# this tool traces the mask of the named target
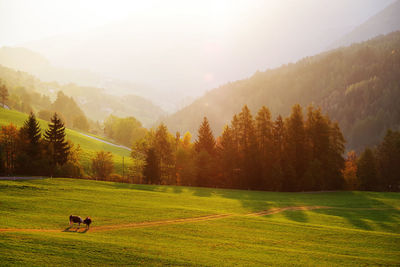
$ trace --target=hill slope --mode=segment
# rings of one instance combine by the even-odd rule
[[[66,133],[67,139],[71,140],[75,145],[80,145],[82,150],[81,163],[87,173],[89,173],[91,161],[97,151],[103,150],[107,151],[112,152],[113,156],[115,171],[117,173],[122,174],[122,157],[125,157],[125,170],[127,170],[127,166],[131,161],[130,155],[130,151],[127,149],[109,144],[89,137],[82,134],[74,130],[66,128]],[[28,118],[28,115],[17,111],[0,108],[0,126],[5,125],[12,123],[18,127],[21,127],[26,119]],[[43,120],[39,119],[40,125],[43,131],[48,128],[48,122]]]
[[[145,126],[150,127],[164,112],[160,107],[143,97],[135,95],[135,91],[143,91],[148,90],[144,87],[136,86],[130,83],[109,79],[95,73],[83,70],[74,70],[54,67],[41,55],[28,49],[11,47],[2,47],[0,50],[0,64],[4,66],[0,68],[0,78],[14,87],[22,86],[29,91],[33,89],[53,98],[57,90],[61,90],[66,94],[77,100],[80,107],[90,119],[102,121],[110,114],[123,117],[133,116],[141,121]],[[121,92],[125,92],[124,96],[120,96]],[[129,96],[126,92],[132,92]],[[13,70],[18,70],[24,72],[18,72]],[[31,83],[22,83],[27,81]]]
[[[400,30],[400,0],[396,1],[369,19],[354,29],[332,45],[331,48],[349,45],[353,43],[365,41],[372,38],[382,34],[387,34],[391,32]]]
[[[279,68],[256,73],[250,78],[226,84],[207,93],[192,104],[163,120],[171,131],[186,131],[197,132],[203,116],[207,116],[215,134],[220,134],[223,128],[232,118],[233,114],[238,113],[244,104],[247,104],[254,114],[263,105],[269,107],[273,115],[287,115],[294,104],[298,103],[304,106],[311,104],[321,107],[334,120],[338,121],[348,142],[347,147],[354,149],[361,149],[365,146],[377,144],[388,128],[400,129],[400,63],[400,32],[395,32],[386,36],[382,36],[366,42],[331,51],[315,56],[305,58],[294,64],[285,65]]]
[[[0,215],[0,240],[1,248],[0,259],[3,265],[70,265],[123,266],[130,265],[153,266],[280,266],[298,265],[303,266],[350,266],[373,265],[397,265],[400,255],[399,245],[400,239],[399,194],[367,192],[282,193],[165,186],[133,185],[70,179],[47,179],[26,181],[0,181]],[[70,228],[67,220],[70,214],[89,216],[94,220],[90,230]],[[206,216],[215,217],[206,221]],[[326,207],[310,209],[316,206]]]

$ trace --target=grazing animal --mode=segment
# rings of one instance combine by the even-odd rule
[[[78,225],[79,227],[82,222],[83,224],[83,221],[81,217],[74,215],[70,215],[69,218],[69,222],[71,227],[73,223],[78,223]]]
[[[90,225],[92,222],[91,218],[90,217],[86,217],[86,218],[83,222],[85,225],[86,223],[88,230],[90,226]]]

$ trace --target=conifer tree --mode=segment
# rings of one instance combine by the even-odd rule
[[[55,166],[66,164],[70,148],[68,143],[65,138],[65,128],[63,123],[56,113],[55,113],[51,120],[51,123],[49,123],[49,128],[45,132],[44,137],[45,141],[48,146],[48,150],[50,158],[50,163],[52,172],[51,175],[53,175]]]
[[[388,130],[382,142],[378,147],[377,152],[378,170],[380,174],[379,178],[381,185],[381,189],[385,190],[394,191],[399,191],[400,187],[400,132],[396,131]]]
[[[360,180],[361,184],[361,188],[364,190],[376,190],[378,186],[377,177],[376,162],[374,153],[371,149],[367,148],[361,155],[359,158],[357,165],[357,175]]]
[[[287,154],[287,159],[288,159],[285,178],[285,190],[291,191],[296,190],[294,191],[302,189],[304,175],[307,168],[307,162],[306,139],[302,110],[301,106],[297,104],[298,105],[293,106],[291,115],[287,118],[286,123],[287,139],[285,150]]]
[[[171,143],[170,138],[167,128],[164,123],[160,124],[155,133],[154,140],[154,146],[155,152],[158,158],[159,162],[161,181],[163,183],[169,184],[173,177],[173,170],[174,170],[173,166],[174,162],[173,153],[173,147]]]
[[[345,166],[344,151],[345,153],[345,140],[339,126],[337,122],[333,123],[330,123],[329,146],[328,157],[326,168],[327,168],[326,172],[327,177],[325,178],[327,186],[323,189],[333,190],[331,189],[342,189],[344,185],[344,180],[342,171]]]
[[[196,152],[200,153],[203,150],[207,151],[208,154],[213,155],[214,155],[215,149],[215,143],[216,145],[215,139],[211,130],[207,117],[204,117],[201,125],[198,131],[198,138],[195,143],[195,148]]]
[[[262,181],[259,182],[262,183],[258,186],[264,186],[264,189],[272,189],[272,185],[270,180],[272,160],[272,125],[270,112],[267,107],[263,106],[257,113],[256,122],[255,127],[256,125],[256,135],[258,148],[258,152],[260,164],[260,169]]]
[[[238,116],[235,114],[232,119],[230,129],[232,134],[232,138],[234,149],[234,151],[237,157],[239,157],[239,147],[240,139],[239,141],[240,132],[240,128]],[[238,159],[237,160],[238,162]]]
[[[251,188],[255,189],[259,187],[260,182],[259,179],[260,175],[258,166],[257,155],[257,151],[255,129],[254,121],[252,117],[251,113],[246,104],[242,109],[242,110],[238,117],[239,127],[239,149],[241,172],[241,183],[244,188]]]
[[[31,112],[28,119],[26,120],[20,130],[20,135],[22,139],[22,140],[25,144],[24,149],[27,154],[28,155],[32,158],[36,158],[39,153],[41,152],[40,149],[41,129],[37,120],[33,112]]]
[[[239,185],[237,174],[235,173],[236,167],[236,155],[234,146],[235,146],[234,142],[233,133],[229,126],[225,126],[224,130],[221,136],[218,140],[217,149],[218,160],[219,162],[220,172],[222,175],[222,181],[223,185],[231,187],[235,187]]]
[[[278,191],[282,189],[283,177],[284,171],[283,173],[284,168],[285,160],[284,162],[285,156],[284,150],[285,148],[285,132],[284,123],[280,114],[276,119],[273,125],[272,138],[272,150],[273,152],[272,159],[271,178],[272,190]]]
[[[196,155],[195,153],[196,170],[197,176],[196,174],[197,185],[202,186],[209,186],[214,184],[215,172],[215,148],[216,142],[211,130],[208,120],[205,116],[202,123],[199,128],[198,133],[198,138],[195,143],[195,147]]]
[[[305,123],[305,128],[307,141],[306,144],[309,154],[307,175],[303,178],[302,190],[309,190],[328,189],[326,183],[323,179],[327,177],[328,171],[327,166],[329,162],[330,130],[329,120],[322,115],[320,108],[314,110],[313,106],[308,106],[307,120]]]

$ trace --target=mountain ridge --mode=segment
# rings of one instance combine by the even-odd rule
[[[292,105],[299,103],[303,106],[313,104],[320,107],[333,119],[338,121],[348,142],[348,149],[359,149],[376,144],[388,128],[396,129],[400,128],[400,81],[395,77],[400,77],[400,31],[384,36],[380,36],[369,41],[329,51],[288,64],[275,69],[271,69],[264,72],[257,72],[249,78],[226,84],[208,92],[188,106],[163,120],[172,132],[178,131],[182,132],[189,131],[195,134],[203,116],[207,116],[215,134],[219,135],[224,127],[230,120],[234,114],[238,113],[244,104],[248,105],[253,114],[263,105],[269,107],[273,116],[278,114],[287,115]],[[363,138],[363,132],[368,132]]]

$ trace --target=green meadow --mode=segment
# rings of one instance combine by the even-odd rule
[[[77,131],[72,129],[66,129],[67,139],[71,140],[75,145],[79,144],[82,150],[81,159],[81,163],[87,173],[90,169],[91,159],[94,157],[96,152],[102,150],[111,152],[113,156],[115,172],[121,174],[122,174],[123,158],[124,156],[125,166],[125,170],[127,170],[127,166],[132,163],[132,159],[130,156],[130,151],[124,148],[111,145],[88,137],[81,134]],[[26,119],[28,118],[28,114],[23,113],[13,110],[7,110],[0,107],[0,126],[5,125],[12,123],[18,127],[21,127]],[[38,119],[43,133],[48,127],[48,122],[40,119]],[[111,143],[113,142],[102,137],[96,136],[91,134],[83,133],[103,140]]]
[[[400,193],[352,192],[284,193],[168,186],[137,185],[74,179],[54,178],[52,179],[16,181],[0,181],[0,261],[2,265],[70,265],[74,266],[99,265],[140,265],[153,266],[162,265],[185,266],[191,265],[202,266],[267,266],[271,265],[344,266],[377,265],[393,266],[400,265]],[[93,223],[89,230],[69,228],[68,219],[69,214],[92,217]],[[277,212],[265,215],[255,213],[273,210]],[[288,207],[295,207],[304,209],[286,209]]]

